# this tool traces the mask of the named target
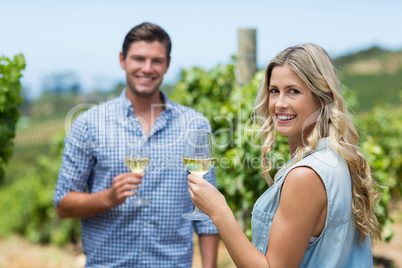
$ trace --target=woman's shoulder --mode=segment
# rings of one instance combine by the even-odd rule
[[[321,178],[319,174],[315,170],[310,167],[306,166],[299,166],[290,170],[287,175],[284,183],[290,192],[303,191],[312,194],[317,194],[321,193],[325,194],[325,188]]]

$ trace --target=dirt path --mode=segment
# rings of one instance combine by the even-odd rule
[[[81,252],[80,248],[76,246],[68,246],[63,248],[47,245],[48,246],[34,245],[29,243],[23,238],[14,236],[8,238],[5,240],[0,240],[0,268],[73,268],[84,267],[85,261],[85,257]]]
[[[30,244],[23,238],[14,236],[0,241],[0,268],[82,268],[85,264],[85,256],[83,255],[80,247],[71,245],[61,248],[54,246],[43,246]],[[218,267],[235,267],[223,243],[219,247],[219,263]],[[198,245],[195,249],[194,259],[192,268],[201,268],[202,266]]]
[[[80,247],[71,245],[61,248],[54,246],[48,246],[32,245],[22,238],[13,236],[4,240],[0,240],[0,268],[80,268],[84,267],[85,261],[85,257],[82,253]],[[395,235],[390,243],[376,241],[372,241],[373,254],[378,268],[402,268],[402,200],[391,206],[391,215],[395,221],[394,228]],[[219,247],[218,267],[225,268],[231,268],[235,266],[222,242]],[[194,260],[192,268],[202,268],[198,247],[196,245]]]

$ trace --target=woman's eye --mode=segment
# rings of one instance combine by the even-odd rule
[[[293,94],[296,94],[301,93],[296,89],[292,89],[289,91]]]
[[[270,88],[269,93],[274,94],[272,93],[276,93],[279,91],[276,89],[271,89]]]

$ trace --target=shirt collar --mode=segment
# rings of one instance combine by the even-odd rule
[[[330,137],[324,137],[326,138],[322,138],[317,141],[317,145],[315,149],[311,152],[303,154],[302,158],[304,158],[308,156],[317,151],[323,150],[331,147],[331,142]],[[295,158],[293,156],[288,162],[286,165],[293,163],[295,160]]]
[[[331,142],[330,137],[324,137],[326,138],[322,138],[318,140],[317,147],[316,146],[315,150],[319,150],[324,149],[330,147],[331,147]]]
[[[120,100],[122,104],[122,112],[128,116],[131,114],[134,114],[134,108],[132,105],[132,104],[126,95],[126,89],[127,91],[126,87],[121,93],[119,97]],[[170,101],[166,94],[164,92],[160,91],[160,95],[165,105],[165,111],[169,113],[174,111],[173,107],[174,103],[175,102]]]
[[[316,147],[313,151],[306,154],[305,155],[304,153],[302,158],[304,158],[308,156],[317,151],[320,151],[331,147],[331,142],[330,137],[324,137],[326,138],[322,138],[317,141],[317,145]],[[292,159],[293,161],[293,158]]]

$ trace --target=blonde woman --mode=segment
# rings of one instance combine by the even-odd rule
[[[265,158],[274,147],[274,132],[287,137],[292,159],[275,175],[273,185],[257,200],[252,212],[252,244],[245,236],[236,221],[222,194],[206,181],[194,175],[189,175],[189,191],[195,205],[211,217],[236,266],[241,267],[373,267],[370,239],[370,233],[380,238],[378,223],[373,211],[377,195],[367,161],[357,149],[358,135],[348,114],[334,66],[326,51],[313,43],[288,48],[276,56],[268,66],[256,100],[255,112],[258,118],[267,118],[260,121],[262,138],[264,142],[262,152],[263,176],[270,180],[268,172],[272,164]]]

